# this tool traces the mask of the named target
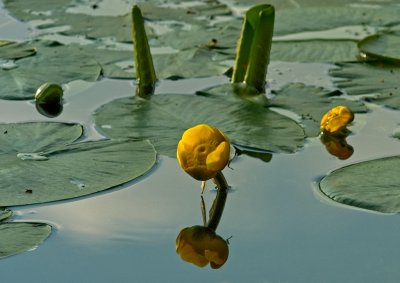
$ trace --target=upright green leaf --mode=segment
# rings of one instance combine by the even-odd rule
[[[266,72],[269,61],[274,25],[274,16],[275,14],[274,7],[270,5],[258,5],[248,10],[245,17],[237,51],[236,60],[232,77],[232,82],[235,83],[245,82],[251,86],[261,90],[264,88]]]
[[[132,14],[132,34],[134,50],[135,58],[136,75],[139,82],[139,90],[138,95],[145,96],[154,92],[154,90],[156,79],[156,75],[146,33],[144,26],[144,20],[142,16],[140,8],[136,5],[134,5],[131,12]]]

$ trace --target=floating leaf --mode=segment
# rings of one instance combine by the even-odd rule
[[[51,226],[47,224],[41,223],[15,222],[9,222],[5,223],[0,223],[0,259],[10,256],[18,254],[26,251],[31,250],[36,247],[40,244],[50,235],[51,231]]]
[[[352,206],[386,213],[400,213],[400,176],[397,171],[400,165],[400,156],[396,156],[363,162],[338,169],[329,174],[320,181],[320,189],[328,197],[337,202]]]
[[[272,43],[271,60],[280,61],[314,62],[334,62],[355,61],[358,54],[356,42],[347,40],[308,40],[306,41],[275,41]]]
[[[233,144],[277,152],[293,152],[303,145],[304,134],[301,128],[293,121],[283,116],[256,104],[244,103],[240,101],[230,101],[218,98],[208,98],[199,96],[167,94],[169,95],[157,95],[148,100],[133,97],[118,99],[101,107],[95,114],[96,123],[107,136],[115,138],[129,137],[143,139],[149,139],[155,146],[159,153],[172,157],[176,157],[176,146],[183,132],[188,128],[201,123],[205,123],[218,128],[225,133]]]
[[[336,81],[336,85],[341,89],[345,90],[348,95],[361,95],[375,94],[377,97],[368,98],[369,101],[396,109],[400,109],[400,89],[399,85],[400,75],[400,68],[395,66],[385,65],[377,63],[340,63],[338,69],[331,69],[330,74],[335,77],[342,79]]]
[[[0,44],[0,59],[10,60],[14,59],[18,59],[30,56],[31,56],[37,53],[34,47],[30,46],[28,42],[16,43],[18,42],[8,42],[5,44]]]
[[[372,59],[376,59],[384,61],[388,61],[394,63],[400,63],[400,32],[394,32],[388,33],[378,34],[366,37],[358,43],[358,47],[362,53],[364,53]]]
[[[0,186],[0,206],[9,206],[39,203],[72,198],[89,194],[108,189],[132,180],[144,174],[151,169],[155,162],[155,152],[153,146],[147,141],[117,140],[109,140],[74,143],[82,134],[82,126],[74,124],[48,123],[40,123],[8,124],[0,124],[0,133],[3,133],[0,142],[0,171],[2,178]]]
[[[0,98],[5,99],[30,99],[34,97],[37,88],[44,83],[50,81],[58,84],[67,83],[74,80],[79,80],[96,81],[101,74],[113,78],[133,78],[133,74],[125,72],[119,67],[117,72],[115,69],[116,63],[127,60],[133,61],[132,56],[132,52],[101,49],[94,46],[81,46],[76,44],[64,45],[56,41],[35,40],[28,42],[11,44],[4,47],[0,47],[0,53],[3,48],[14,48],[18,51],[20,48],[33,49],[36,53],[32,56],[26,57],[16,61],[17,67],[9,70],[4,70],[0,69],[0,83],[2,87],[0,91]]]
[[[5,220],[11,216],[12,215],[12,211],[6,208],[0,208],[0,222],[4,221]]]
[[[274,35],[284,35],[309,31],[319,31],[332,29],[345,26],[365,25],[366,24],[377,27],[390,26],[399,22],[398,13],[398,8],[388,5],[384,7],[378,7],[373,9],[366,7],[359,7],[347,5],[343,5],[336,7],[331,7],[327,8],[323,6],[319,5],[319,7],[312,7],[293,9],[283,9],[277,12]]]
[[[306,135],[310,137],[318,136],[320,132],[320,121],[323,115],[331,108],[338,105],[345,105],[351,109],[356,113],[364,113],[368,111],[366,107],[362,102],[348,100],[341,98],[342,93],[339,91],[329,91],[319,87],[309,86],[299,83],[292,83],[279,90],[272,93],[276,94],[272,98],[268,99],[268,106],[285,109],[295,113],[301,118],[301,123],[305,130]],[[246,99],[259,104],[265,104],[265,94],[244,95],[235,93],[231,85],[222,85],[199,93],[204,96],[218,96],[230,100],[241,101],[238,97]]]

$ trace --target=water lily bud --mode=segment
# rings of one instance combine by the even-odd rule
[[[62,99],[63,95],[63,90],[61,86],[57,84],[51,83],[43,83],[37,90],[35,94],[35,99],[37,103],[60,103]]]
[[[218,269],[228,260],[229,250],[227,241],[215,233],[215,231],[207,227],[200,226],[186,227],[180,232],[176,240],[176,251],[184,261],[186,261],[200,267],[205,267],[209,262],[212,269]]]
[[[321,120],[320,127],[321,132],[327,133],[330,134],[338,134],[343,129],[350,123],[354,120],[354,115],[353,113],[348,107],[344,106],[336,106],[330,110],[323,116]]]
[[[230,144],[228,138],[219,129],[211,127],[205,124],[200,124],[185,131],[177,147],[177,158],[180,165],[187,173],[197,180],[204,181],[213,178],[218,172],[222,171],[229,162],[230,154]]]

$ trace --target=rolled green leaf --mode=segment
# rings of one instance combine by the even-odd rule
[[[255,6],[250,9],[246,13],[238,46],[236,60],[232,77],[232,83],[239,83],[243,82],[250,86],[254,87],[260,91],[264,91],[265,80],[270,54],[273,33],[275,9],[272,5],[263,4]]]
[[[138,84],[137,95],[141,96],[145,96],[149,95],[153,93],[156,80],[157,80],[156,76],[153,62],[144,25],[144,20],[140,8],[136,5],[134,5],[131,12],[132,16],[132,23],[133,27],[132,32],[132,37],[134,50],[134,54],[136,73]]]

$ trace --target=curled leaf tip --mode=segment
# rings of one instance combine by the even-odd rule
[[[211,179],[219,172],[223,170],[229,161],[230,153],[230,144],[228,139],[225,134],[218,129],[204,124],[200,124],[186,130],[183,134],[181,139],[178,144],[177,149],[177,158],[180,165],[187,173],[197,180],[204,181]]]
[[[323,116],[321,120],[320,127],[321,132],[334,135],[339,134],[342,130],[346,128],[346,126],[354,120],[354,114],[348,107],[344,106],[336,106],[330,110]]]

